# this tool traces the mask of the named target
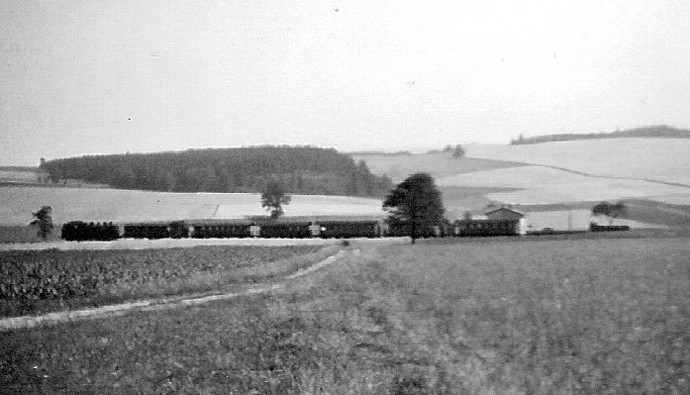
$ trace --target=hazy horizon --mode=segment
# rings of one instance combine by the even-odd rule
[[[558,133],[597,133],[663,124],[690,129],[690,31],[690,3],[679,1],[525,1],[437,1],[430,4],[414,1],[307,1],[303,2],[267,1],[262,3],[155,1],[92,1],[56,2],[7,0],[0,5],[0,165],[35,166],[40,157],[50,159],[91,154],[108,154],[264,145],[306,145],[335,148],[341,151],[421,151],[459,143],[509,143],[510,138]]]

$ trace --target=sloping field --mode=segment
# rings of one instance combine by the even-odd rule
[[[547,143],[530,145],[467,145],[466,150],[468,157],[555,166],[595,175],[656,180],[690,185],[690,139],[617,138],[619,139],[610,139]]]
[[[37,168],[23,167],[0,167],[0,181],[5,182],[34,183],[36,183],[47,178],[47,173],[41,171]]]
[[[429,173],[436,178],[465,173],[519,166],[525,165],[522,163],[517,163],[500,160],[493,160],[470,158],[455,159],[448,153],[434,153],[432,154],[400,155],[352,155],[356,161],[363,160],[366,162],[371,172],[377,175],[387,175],[395,182],[401,181],[411,174],[424,171]]]
[[[75,220],[101,222],[105,221],[126,222],[191,219],[211,219],[240,218],[247,215],[263,215],[267,212],[260,207],[260,194],[184,193],[174,193],[101,189],[20,187],[0,187],[0,225],[25,225],[33,219],[30,214],[46,204],[53,208],[53,221],[58,224]],[[286,215],[381,215],[381,201],[374,199],[334,196],[312,196],[294,195],[291,205],[285,206]]]
[[[685,197],[690,197],[690,188],[637,180],[612,179],[591,177],[557,169],[540,166],[524,166],[518,167],[477,172],[446,177],[437,180],[437,184],[442,187],[466,186],[495,188],[499,187],[508,188],[518,188],[518,191],[491,193],[486,196],[490,199],[507,203],[527,205],[548,204],[571,202],[613,200],[628,198],[649,198],[674,196],[678,198]]]
[[[590,210],[578,209],[580,210],[556,211],[543,211],[526,213],[525,220],[529,230],[541,230],[545,228],[550,228],[556,230],[588,230],[591,221],[600,225],[609,225],[608,218],[601,216],[592,216]],[[613,225],[626,225],[633,229],[648,228],[664,228],[663,225],[650,224],[627,219],[615,219]]]

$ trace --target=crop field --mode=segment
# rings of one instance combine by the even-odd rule
[[[525,165],[522,163],[517,163],[494,159],[489,160],[485,159],[472,158],[454,159],[450,153],[435,153],[431,154],[399,155],[352,155],[356,161],[364,160],[373,173],[379,175],[387,175],[396,182],[400,182],[411,174],[422,171],[428,172],[433,176],[437,178],[458,174],[512,167]]]
[[[248,215],[265,215],[266,211],[260,206],[260,194],[182,193],[151,192],[108,189],[53,188],[31,187],[0,187],[0,200],[4,203],[0,208],[0,225],[25,225],[32,220],[31,213],[45,205],[50,205],[53,209],[53,221],[59,224],[75,220],[90,222],[112,221],[117,222],[135,222],[182,219],[241,218]],[[335,215],[375,215],[381,212],[381,201],[375,199],[335,196],[315,196],[294,195],[291,204],[285,207],[286,215],[321,215],[325,213]]]
[[[238,284],[280,274],[276,269],[266,270],[266,265],[281,260],[287,262],[297,257],[315,254],[324,246],[299,246],[270,247],[250,246],[228,246],[143,250],[85,251],[10,251],[0,252],[0,316],[14,316],[81,306],[88,306],[153,296],[206,291],[229,284]],[[283,269],[295,269],[296,261],[286,265]],[[256,270],[263,265],[263,271]],[[331,251],[332,247],[323,250]]]
[[[558,142],[529,145],[468,145],[466,149],[467,157],[522,162],[532,164],[551,165],[595,175],[645,179],[679,183],[690,185],[690,141],[683,139],[618,138],[611,139]]]
[[[424,241],[415,245],[355,246],[348,259],[289,284],[279,292],[169,311],[142,312],[120,317],[8,332],[0,336],[0,388],[15,392],[133,392],[305,394],[540,393],[690,393],[690,357],[690,273],[686,262],[690,247],[687,238],[661,237],[644,239],[518,239],[514,238]]]
[[[571,210],[542,211],[532,212],[527,212],[525,216],[525,220],[528,230],[541,230],[545,228],[549,228],[559,230],[588,230],[591,222],[601,225],[609,225],[609,219],[604,216],[592,216],[591,210],[579,209]],[[650,228],[664,228],[662,224],[647,223],[634,220],[617,218],[613,221],[615,225],[626,225],[633,229]]]
[[[442,187],[465,186],[492,188],[499,187],[521,189],[512,191],[486,194],[489,199],[514,204],[528,205],[549,204],[568,202],[614,200],[630,198],[651,198],[661,196],[690,196],[690,187],[675,186],[640,180],[626,180],[591,177],[551,168],[539,166],[523,166],[518,167],[476,172],[445,177],[437,180],[437,184]]]

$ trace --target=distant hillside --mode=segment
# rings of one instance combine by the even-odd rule
[[[32,184],[41,183],[48,180],[48,174],[37,167],[11,166],[0,166],[0,184],[6,183],[15,184],[26,184],[24,183]]]
[[[340,153],[333,149],[325,149],[313,147],[263,146],[257,147],[191,150],[180,152],[87,156],[47,161],[41,168],[49,173],[54,183],[66,179],[76,179],[91,183],[103,183],[119,189],[129,189],[180,192],[262,192],[268,180],[272,178],[280,179],[286,186],[289,193],[373,197],[382,197],[393,187],[390,178],[373,175],[364,161],[356,163],[351,156]]]
[[[409,151],[405,150],[406,151],[396,151],[392,152],[380,151],[358,151],[348,152],[348,154],[355,156],[409,156],[413,154]]]
[[[511,145],[518,145],[535,144],[552,142],[597,139],[642,137],[649,138],[690,138],[690,130],[674,128],[665,125],[661,125],[606,133],[574,134],[557,134],[529,137],[526,138],[521,135],[519,138],[511,140]]]

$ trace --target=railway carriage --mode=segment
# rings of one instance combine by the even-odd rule
[[[186,224],[190,237],[197,238],[246,238],[251,236],[250,231],[251,224],[247,221],[189,221],[184,223]]]
[[[310,229],[311,223],[309,222],[275,222],[273,223],[268,223],[260,224],[260,237],[265,238],[312,238],[312,233]]]
[[[371,220],[339,221],[334,220],[330,221],[321,221],[317,223],[321,226],[320,238],[350,238],[361,237],[372,238],[381,237],[387,235],[388,226],[383,221]]]
[[[155,239],[170,238],[170,232],[171,222],[152,222],[150,223],[132,223],[124,225],[124,231],[123,238],[138,238]]]
[[[458,220],[453,225],[453,235],[458,237],[483,236],[511,236],[520,234],[520,219],[482,219],[480,220]]]

